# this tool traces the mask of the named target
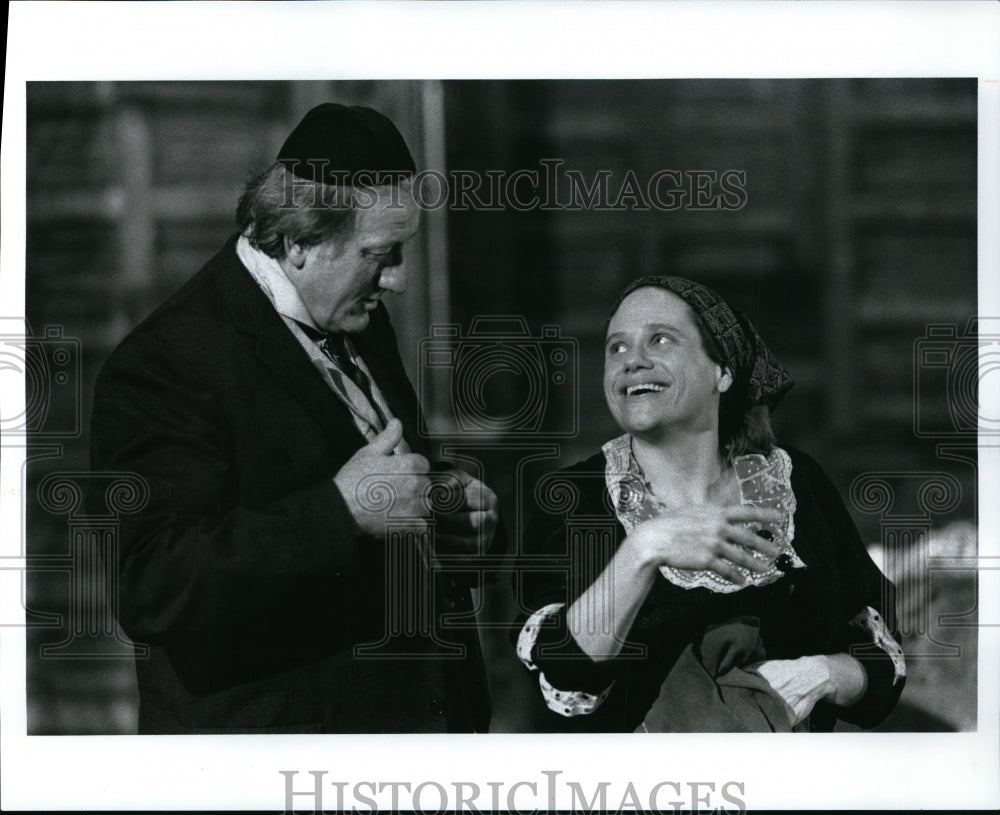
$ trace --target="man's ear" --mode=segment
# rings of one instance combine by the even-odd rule
[[[728,367],[721,367],[721,375],[717,386],[720,393],[726,392],[733,384],[733,377]]]
[[[296,269],[301,269],[305,263],[306,259],[306,248],[285,235],[283,238],[283,244],[286,258]]]

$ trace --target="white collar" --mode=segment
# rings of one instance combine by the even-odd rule
[[[236,252],[239,259],[247,269],[279,313],[298,322],[319,330],[295,286],[288,278],[278,260],[270,257],[251,245],[246,235],[241,235],[236,244]]]

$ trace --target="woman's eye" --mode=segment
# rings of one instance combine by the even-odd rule
[[[623,343],[614,343],[608,346],[607,353],[610,355],[621,353],[626,349]]]
[[[658,334],[653,336],[652,340],[652,344],[657,345],[664,345],[670,342],[671,338],[664,334]]]

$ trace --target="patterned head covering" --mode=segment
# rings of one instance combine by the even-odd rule
[[[734,389],[742,389],[749,405],[766,405],[772,409],[794,384],[793,379],[767,346],[747,318],[731,306],[718,294],[704,285],[683,278],[667,276],[646,276],[633,281],[622,291],[611,312],[612,316],[626,297],[637,289],[651,287],[666,289],[684,300],[694,311],[714,343],[717,352],[734,376]]]

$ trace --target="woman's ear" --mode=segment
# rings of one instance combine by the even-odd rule
[[[726,392],[733,384],[733,377],[728,367],[721,367],[721,375],[717,386],[720,393]]]

